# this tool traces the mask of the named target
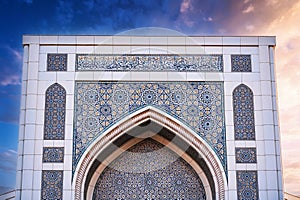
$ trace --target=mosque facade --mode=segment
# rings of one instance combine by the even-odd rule
[[[73,35],[25,35],[23,39],[24,52],[17,177],[16,199],[61,199],[65,200],[102,199],[147,199],[254,200],[262,199],[269,200],[283,199],[282,172],[274,64],[275,37],[268,36],[234,37],[191,36],[177,35],[166,36],[132,35],[99,36]]]

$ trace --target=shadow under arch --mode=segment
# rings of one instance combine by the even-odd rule
[[[95,171],[101,163],[99,160],[104,160],[100,157],[102,152],[109,150],[109,146],[112,142],[117,147],[118,147],[135,137],[129,132],[134,129],[134,127],[147,125],[148,122],[153,122],[160,126],[161,130],[157,134],[169,141],[173,142],[177,146],[182,149],[182,145],[190,147],[184,150],[203,170],[210,186],[213,199],[225,199],[225,194],[226,176],[223,167],[216,154],[204,140],[190,129],[178,121],[167,114],[151,106],[149,106],[132,114],[116,124],[96,139],[85,152],[79,162],[76,168],[73,181],[74,199],[86,199],[86,196],[90,181]],[[175,136],[181,139],[178,142],[172,138]],[[107,152],[103,154],[107,156]]]

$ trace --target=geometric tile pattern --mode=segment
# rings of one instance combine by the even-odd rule
[[[48,88],[46,92],[45,109],[44,130],[44,139],[47,140],[63,140],[64,138],[65,126],[65,120],[66,98],[66,92],[64,88],[60,85],[57,83],[55,83]]]
[[[256,155],[256,148],[236,148],[236,163],[255,163],[257,162]]]
[[[233,105],[234,123],[235,139],[238,140],[255,140],[255,131],[254,112],[253,93],[250,88],[243,84],[241,84],[235,88],[233,92]]]
[[[258,184],[257,171],[237,171],[237,186],[238,200],[257,200],[259,199],[258,190]]]
[[[41,194],[41,199],[44,200],[62,200],[63,192],[63,171],[57,171],[43,170],[42,173],[42,178],[41,189],[42,187]]]
[[[250,72],[252,71],[251,64],[251,55],[231,55],[231,62],[232,72]]]
[[[192,129],[209,144],[218,156],[226,172],[226,146],[224,116],[224,107],[223,100],[224,90],[222,82],[76,82],[75,87],[75,98],[73,156],[73,170],[74,170],[81,156],[92,142],[111,126],[128,115],[148,106],[154,107],[170,115]]]
[[[64,160],[64,147],[44,147],[43,150],[43,162],[46,163],[62,163]]]
[[[92,55],[88,54],[77,54],[76,61],[76,70],[81,71],[97,70],[98,71],[203,71],[208,72],[206,71],[223,72],[223,55],[186,55],[164,54],[138,54],[134,55],[112,54],[111,55],[105,54]]]
[[[67,71],[67,54],[47,54],[47,71]]]
[[[167,147],[151,139],[146,139],[125,151],[116,159],[106,167],[99,177],[96,183],[92,200],[105,199],[128,199],[132,200],[149,199],[179,199],[202,200],[206,199],[205,191],[201,180],[193,168],[183,159],[173,152]]]

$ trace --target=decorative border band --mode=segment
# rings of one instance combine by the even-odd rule
[[[223,72],[223,55],[187,55],[165,54],[76,54],[76,71],[158,71],[193,72]]]

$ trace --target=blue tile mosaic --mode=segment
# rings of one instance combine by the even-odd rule
[[[253,93],[249,87],[243,84],[241,84],[234,89],[233,94],[233,105],[234,123],[235,139],[238,140],[255,140],[255,131],[254,112]]]
[[[113,55],[100,54],[98,55],[82,54],[78,54],[76,58],[76,70],[81,71],[97,70],[98,71],[202,71],[223,72],[223,55],[190,55],[154,54],[120,55],[115,54]]]
[[[255,163],[257,162],[256,153],[256,148],[236,148],[235,152],[236,154],[236,163]]]
[[[231,55],[231,62],[232,72],[250,72],[252,71],[251,62],[251,55]]]
[[[193,130],[209,144],[218,156],[226,172],[226,146],[224,116],[224,106],[223,99],[224,91],[223,82],[76,82],[75,87],[75,103],[73,155],[73,171],[83,153],[94,140],[110,127],[117,122],[130,114],[150,105],[170,115],[185,124]]]
[[[67,54],[47,54],[47,71],[67,71]]]
[[[62,163],[64,160],[64,147],[44,147],[43,150],[43,162],[46,163]]]
[[[115,160],[106,167],[99,177],[96,183],[93,195],[93,200],[101,199],[105,200],[118,199],[129,199],[133,200],[148,199],[174,199],[205,200],[206,196],[203,184],[194,169],[185,161],[167,147],[151,139],[146,139],[135,145],[124,152]]]
[[[60,85],[57,83],[55,83],[48,88],[46,92],[45,99],[46,97],[45,104],[45,109],[44,130],[44,139],[47,140],[63,140],[64,138],[65,126],[65,122],[66,92],[64,88]]]
[[[257,171],[237,171],[237,188],[238,200],[257,200],[259,199],[258,190],[258,182]]]
[[[43,170],[42,172],[41,199],[44,200],[62,200],[63,198],[63,171],[57,171]]]

